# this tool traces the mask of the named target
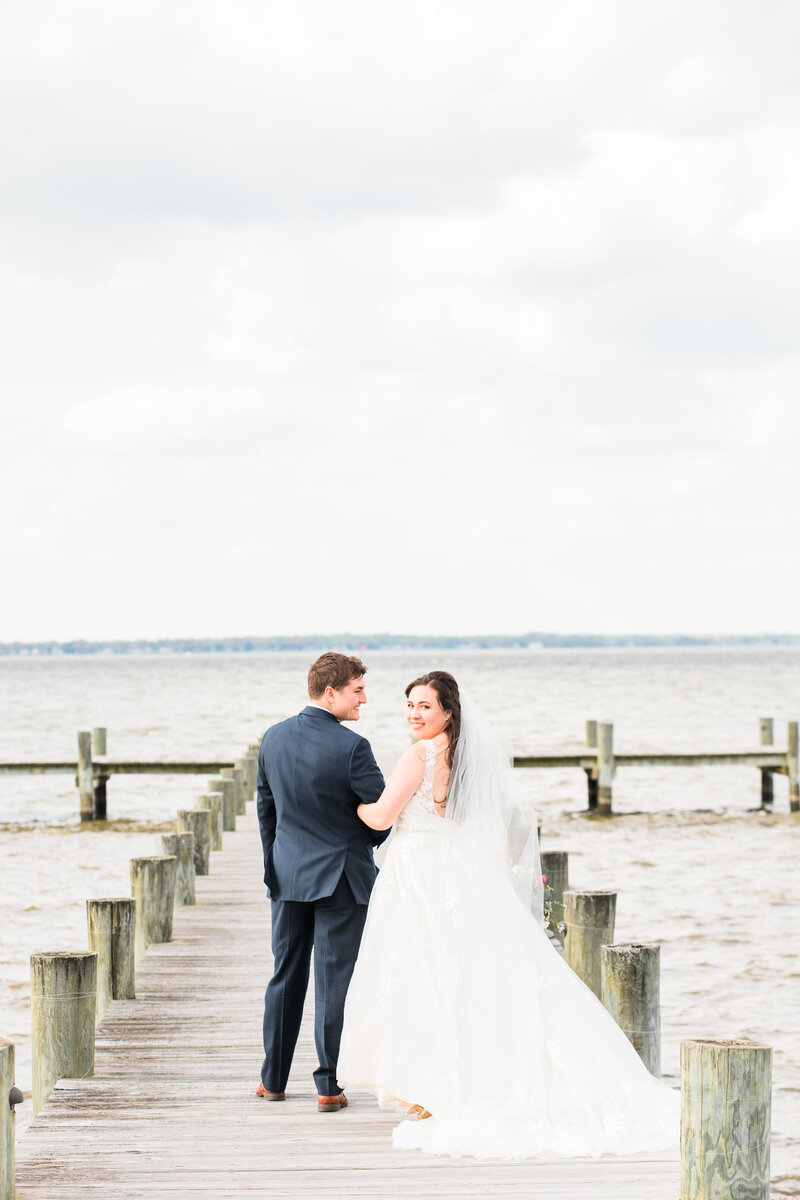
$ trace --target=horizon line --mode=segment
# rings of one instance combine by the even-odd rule
[[[249,652],[264,650],[334,648],[353,650],[426,647],[437,646],[441,648],[554,648],[619,646],[785,645],[800,644],[800,634],[796,633],[613,633],[573,632],[567,633],[533,632],[506,634],[474,633],[470,634],[370,633],[320,633],[202,636],[80,638],[0,641],[0,655],[7,656],[22,653],[123,653],[138,650],[175,650],[187,652],[222,652],[226,650]]]

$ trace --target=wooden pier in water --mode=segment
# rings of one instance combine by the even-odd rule
[[[107,785],[112,775],[133,775],[154,774],[165,775],[186,774],[217,775],[236,766],[235,761],[207,760],[199,761],[177,760],[152,760],[148,761],[110,760],[106,757],[107,730],[100,726],[91,731],[78,731],[78,753],[76,761],[0,761],[0,774],[53,774],[74,773],[79,795],[81,821],[105,820],[107,816]]]
[[[772,811],[774,800],[774,775],[788,777],[790,812],[800,811],[800,739],[798,721],[787,722],[787,749],[779,751],[774,745],[774,722],[772,718],[759,718],[760,750],[681,753],[661,752],[617,753],[614,748],[613,723],[586,720],[586,749],[581,752],[514,756],[514,767],[539,769],[574,768],[584,771],[587,781],[588,811],[603,815],[612,815],[613,781],[618,768],[631,766],[686,767],[739,765],[757,769],[760,775],[760,808],[766,811]],[[111,760],[106,757],[106,728],[78,732],[78,756],[76,762],[54,761],[0,761],[0,774],[34,774],[75,773],[79,794],[81,821],[107,818],[107,783],[114,774],[198,774],[217,775],[241,764],[228,761],[139,761]]]
[[[97,1028],[94,1077],[60,1081],[17,1146],[17,1200],[167,1200],[210,1197],[221,1200],[261,1196],[304,1197],[319,1191],[330,1197],[546,1197],[555,1200],[678,1200],[680,1167],[677,1159],[664,1156],[494,1163],[434,1157],[392,1149],[391,1130],[400,1115],[382,1112],[368,1093],[352,1091],[349,1108],[333,1114],[318,1114],[314,1088],[313,999],[310,995],[285,1103],[268,1103],[255,1096],[262,1058],[261,1033],[264,988],[271,970],[268,927],[269,908],[262,883],[262,851],[254,813],[238,818],[236,832],[225,834],[223,849],[213,854],[211,875],[197,877],[197,904],[175,909],[172,942],[151,945],[136,969],[136,1000],[113,1000]]]
[[[774,801],[773,775],[787,776],[789,783],[789,807],[792,812],[800,811],[800,744],[798,721],[787,722],[787,748],[784,752],[774,748],[774,722],[772,718],[759,718],[759,735],[763,749],[756,751],[673,753],[648,752],[618,754],[614,748],[612,723],[590,720],[586,721],[586,752],[549,755],[515,756],[512,763],[518,768],[578,768],[586,773],[589,811],[601,815],[612,815],[613,780],[618,768],[632,766],[655,766],[682,767],[743,765],[758,769],[761,778],[760,808],[771,812]]]

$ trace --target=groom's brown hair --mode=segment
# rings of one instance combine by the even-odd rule
[[[340,691],[353,679],[361,677],[366,674],[367,668],[360,659],[354,656],[348,656],[338,652],[327,652],[322,655],[310,666],[308,674],[308,694],[313,699],[320,697],[328,686]]]

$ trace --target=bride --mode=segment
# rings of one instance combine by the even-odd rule
[[[522,903],[514,886],[507,847],[510,766],[486,721],[446,671],[434,671],[413,681],[406,689],[407,717],[416,741],[400,758],[379,801],[358,807],[358,816],[374,830],[396,825],[370,904],[359,955],[347,997],[338,1069],[340,1080],[373,1090],[381,1104],[395,1106],[417,1120],[402,1121],[393,1132],[394,1144],[432,1153],[483,1158],[624,1154],[678,1147],[679,1096],[649,1074],[625,1034],[553,948],[534,911],[542,904],[528,874]]]

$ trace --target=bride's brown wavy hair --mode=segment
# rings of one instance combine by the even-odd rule
[[[459,688],[455,678],[446,671],[436,670],[425,674],[409,683],[405,690],[406,699],[416,686],[429,686],[435,691],[441,707],[450,719],[446,726],[449,742],[446,755],[447,765],[452,769],[454,753],[461,733],[461,708]]]

